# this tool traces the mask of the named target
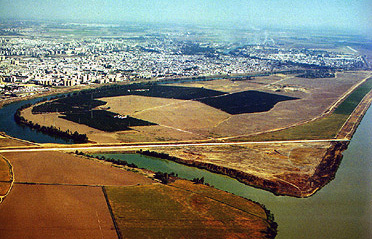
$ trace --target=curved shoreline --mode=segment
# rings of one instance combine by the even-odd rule
[[[0,195],[0,205],[8,195],[10,192],[13,186],[14,182],[14,176],[13,167],[11,163],[3,156],[1,156],[4,161],[8,164],[9,168],[10,180],[8,181],[1,181],[1,183],[10,183],[10,185],[7,191],[4,195]]]

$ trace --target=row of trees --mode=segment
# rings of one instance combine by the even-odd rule
[[[87,154],[86,154],[83,152],[75,151],[75,154],[80,155],[105,161],[110,162],[116,165],[127,166],[133,168],[138,168],[138,166],[136,164],[132,163],[128,163],[127,161],[118,159],[110,158],[106,157],[102,155],[103,156],[95,156]]]
[[[144,150],[146,151],[141,150],[139,151],[136,152],[136,153],[152,157],[154,157],[158,158],[165,159],[172,161],[178,162],[180,160],[176,157],[168,155],[170,154],[156,152],[154,151]]]
[[[86,134],[81,134],[77,132],[78,131],[73,132],[69,130],[63,131],[59,128],[57,128],[54,126],[42,126],[37,123],[35,123],[24,118],[21,114],[22,110],[31,106],[31,104],[26,104],[17,109],[17,110],[14,115],[14,119],[16,123],[20,125],[24,125],[30,127],[30,128],[46,134],[72,140],[76,143],[84,143],[88,142],[88,138]]]

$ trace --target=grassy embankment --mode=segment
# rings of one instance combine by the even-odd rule
[[[258,204],[248,200],[204,185],[196,184],[183,180],[179,180],[169,185],[158,184],[132,187],[105,187],[110,205],[119,231],[123,238],[243,238],[274,238],[276,231],[276,225],[272,220],[272,215],[266,211]]]
[[[343,125],[356,107],[361,101],[366,94],[372,90],[372,78],[370,78],[355,90],[337,107],[333,113],[323,118],[318,119],[302,125],[300,125],[286,129],[257,135],[244,138],[244,140],[249,141],[259,141],[282,140],[305,140],[328,139],[335,138],[337,134]],[[243,139],[240,137],[239,141]]]

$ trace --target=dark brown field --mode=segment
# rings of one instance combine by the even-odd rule
[[[4,155],[13,165],[16,182],[8,195],[0,206],[0,238],[103,238],[116,238],[117,236],[101,186],[96,185],[111,185],[124,186],[142,184],[152,184],[152,180],[138,174],[114,167],[108,164],[68,154],[57,152],[50,152],[42,153],[8,153]]]
[[[31,239],[52,238],[108,238],[106,239],[117,238],[116,233],[101,187],[62,186],[60,185],[32,185],[16,184],[7,198],[0,206],[0,238],[4,239],[27,238]]]
[[[194,185],[190,182],[178,183],[171,187],[159,184],[141,174],[128,171],[115,167],[109,163],[90,159],[80,156],[58,152],[34,152],[18,153],[2,153],[13,166],[15,178],[14,186],[6,198],[0,206],[0,238],[29,238],[33,239],[48,238],[64,239],[71,238],[118,238],[118,233],[115,224],[110,212],[111,207],[121,234],[125,238],[258,238],[266,238],[265,235],[275,235],[275,229],[271,229],[271,223],[262,207],[255,203],[228,193],[200,185]],[[129,221],[122,219],[129,216]],[[175,217],[168,217],[168,215],[178,215]],[[108,199],[103,191],[107,191]]]
[[[127,185],[148,184],[153,181],[141,175],[114,167],[106,163],[85,159],[87,158],[77,157],[71,154],[56,152],[30,152],[26,153],[4,153],[3,155],[13,164],[15,177],[15,182],[31,182],[55,184],[97,185]]]

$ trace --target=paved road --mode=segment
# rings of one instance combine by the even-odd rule
[[[39,148],[29,148],[25,147],[11,148],[0,149],[0,153],[11,152],[27,152],[50,151],[64,151],[87,150],[117,150],[134,149],[147,148],[170,147],[176,147],[199,146],[214,146],[237,145],[243,145],[266,144],[271,144],[294,143],[306,143],[329,142],[347,142],[351,140],[345,139],[325,139],[323,140],[303,140],[281,141],[272,141],[250,142],[227,142],[199,143],[183,143],[161,144],[148,144],[134,145],[136,144],[130,145],[116,145],[112,146],[106,145],[79,146],[74,147],[70,145],[62,146],[64,145],[59,145],[59,147],[52,147],[54,146],[48,147],[42,146]]]

